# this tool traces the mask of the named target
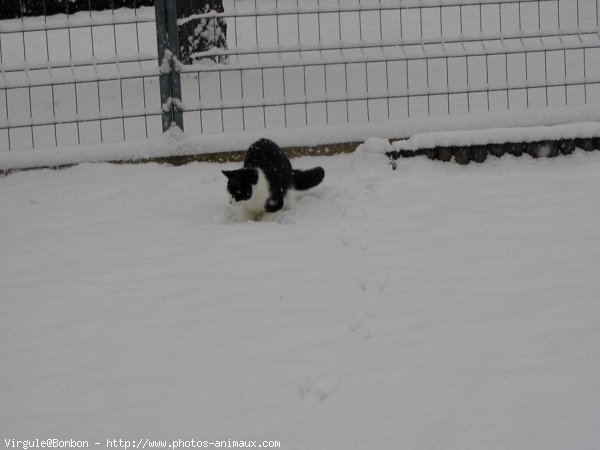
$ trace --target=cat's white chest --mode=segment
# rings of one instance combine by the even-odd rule
[[[237,203],[238,213],[242,220],[272,220],[273,215],[278,213],[266,213],[265,206],[271,196],[270,185],[263,171],[257,168],[258,177],[258,181],[252,188],[252,194],[251,198]],[[295,197],[293,189],[288,189],[284,198],[284,205],[283,209],[288,209],[293,206]]]
[[[245,209],[249,212],[255,214],[261,214],[265,212],[265,205],[270,196],[270,187],[267,179],[262,170],[257,169],[258,175],[258,181],[252,188],[252,195],[250,199],[238,202],[239,207]]]

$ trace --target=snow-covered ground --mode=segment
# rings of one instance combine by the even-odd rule
[[[295,207],[271,223],[235,223],[226,201],[223,169],[238,165],[193,164],[179,168],[153,165],[123,166],[87,164],[61,171],[23,172],[0,178],[0,433],[6,439],[72,438],[104,443],[106,439],[280,440],[283,449],[464,449],[588,450],[600,445],[600,234],[600,152],[576,154],[551,160],[505,157],[467,168],[423,159],[401,160],[395,172],[381,155],[360,151],[355,154],[294,160],[296,167],[324,166],[327,174],[324,184],[299,196]]]

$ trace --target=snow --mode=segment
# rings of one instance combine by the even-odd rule
[[[324,126],[292,127],[285,129],[255,130],[222,134],[195,135],[193,129],[183,133],[175,127],[164,134],[160,134],[160,124],[150,129],[153,138],[124,143],[120,142],[4,152],[0,152],[0,171],[49,166],[57,166],[89,162],[136,160],[160,157],[217,153],[244,150],[261,137],[270,138],[283,147],[302,146],[308,147],[346,142],[361,142],[371,137],[399,139],[416,136],[405,144],[410,147],[424,139],[435,139],[436,132],[455,132],[441,135],[445,138],[457,139],[451,136],[480,136],[498,135],[496,129],[502,129],[502,138],[513,141],[521,140],[529,128],[542,127],[535,132],[550,133],[548,139],[558,138],[563,133],[565,138],[570,138],[572,132],[595,133],[598,127],[591,122],[600,122],[600,108],[590,105],[574,107],[561,107],[509,112],[503,111],[477,115],[469,114],[455,114],[451,116],[378,121],[364,124],[341,124]],[[472,134],[468,130],[481,130]],[[580,135],[579,137],[593,137],[590,135]],[[404,145],[397,142],[396,146]]]
[[[277,214],[270,223],[240,222],[228,203],[222,171],[240,165],[197,163],[184,166],[84,164],[60,171],[21,172],[0,178],[0,411],[0,434],[6,439],[81,439],[104,444],[107,439],[279,440],[287,449],[474,449],[579,450],[596,448],[600,440],[600,339],[599,222],[600,152],[581,152],[549,160],[507,156],[467,168],[418,158],[397,161],[394,171],[383,153],[394,149],[599,136],[598,4],[590,1],[534,2],[409,0],[402,11],[388,1],[343,5],[338,0],[296,1],[226,2],[226,13],[205,17],[227,17],[231,65],[181,67],[183,92],[187,107],[236,107],[230,110],[186,112],[186,134],[175,128],[161,136],[158,78],[162,68],[155,61],[131,63],[156,54],[153,8],[0,22],[4,95],[0,103],[0,170],[242,150],[262,136],[288,147],[366,141],[354,154],[293,160],[296,168],[325,167],[324,184],[299,195],[294,208]],[[302,54],[264,55],[259,66],[253,53],[285,50]],[[400,40],[418,47],[372,49]],[[447,42],[486,38],[485,44]],[[71,125],[61,121],[103,119]],[[328,104],[288,105],[309,100]],[[151,117],[112,119],[141,113]],[[493,88],[507,92],[464,92]],[[388,138],[411,138],[391,145]]]
[[[379,144],[372,140],[355,154],[293,160],[298,169],[322,165],[327,173],[324,184],[297,197],[296,207],[269,223],[233,222],[221,170],[240,166],[197,163],[184,166],[86,164],[60,171],[21,172],[0,178],[0,361],[0,435],[17,439],[49,438],[103,440],[116,438],[280,440],[284,449],[592,449],[600,443],[600,336],[599,223],[600,152],[581,152],[551,160],[505,157],[466,167],[419,158],[399,161],[395,172],[376,150]]]
[[[429,149],[438,147],[461,146],[469,146],[493,144],[550,141],[556,141],[564,139],[591,138],[600,136],[600,122],[584,122],[549,126],[516,127],[510,128],[497,128],[477,130],[444,131],[425,133],[416,133],[406,140],[394,142],[394,150],[410,150]],[[386,146],[381,148],[384,152],[389,151]]]

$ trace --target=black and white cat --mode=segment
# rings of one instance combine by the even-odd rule
[[[323,179],[325,174],[323,168],[318,167],[308,170],[301,170],[293,169],[289,160],[277,144],[267,139],[263,138],[251,145],[247,151],[242,169],[221,172],[228,178],[227,190],[230,196],[230,203],[238,206],[241,220],[269,220],[274,212],[293,207],[294,190],[307,190],[319,184]]]

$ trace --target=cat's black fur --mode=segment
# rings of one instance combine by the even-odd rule
[[[251,201],[253,195],[259,195],[255,191],[260,176],[259,169],[267,180],[268,193],[264,195],[266,197],[264,203],[259,199],[264,212],[272,213],[278,211],[284,207],[286,195],[289,190],[306,190],[318,185],[323,179],[325,174],[321,166],[306,171],[293,169],[288,158],[275,142],[263,138],[251,145],[247,151],[244,162],[243,168],[231,171],[222,171],[228,178],[227,189],[233,201],[238,202]],[[252,211],[258,214],[262,211]]]

